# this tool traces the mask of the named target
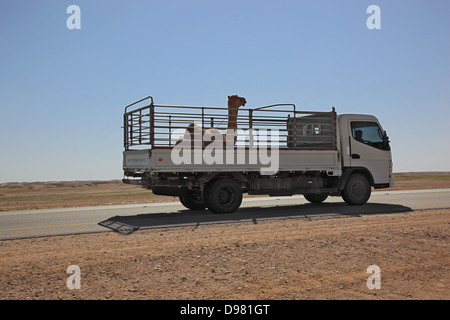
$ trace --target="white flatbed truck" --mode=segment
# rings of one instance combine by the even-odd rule
[[[149,96],[126,107],[124,115],[124,148],[123,157],[124,183],[137,184],[152,190],[154,194],[176,196],[185,207],[195,211],[207,208],[214,213],[232,213],[240,207],[243,193],[255,195],[286,196],[301,194],[311,203],[321,203],[329,196],[341,196],[346,203],[353,206],[366,204],[371,194],[371,188],[388,188],[393,186],[391,151],[387,135],[376,117],[372,115],[354,114],[336,114],[334,107],[329,112],[297,111],[295,104],[278,104],[261,107],[240,109],[237,118],[236,138],[213,145],[214,139],[208,138],[209,145],[198,144],[193,132],[186,129],[194,123],[203,130],[200,137],[210,128],[226,134],[227,108],[154,105],[153,97]],[[190,143],[179,143],[183,139]]]

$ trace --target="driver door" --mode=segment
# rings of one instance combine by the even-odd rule
[[[374,184],[385,184],[390,182],[390,167],[391,155],[389,145],[384,142],[384,137],[383,132],[379,124],[373,121],[358,121],[352,120],[350,123],[350,145],[351,149],[350,162],[352,167],[363,167],[368,169],[371,173],[374,179]]]

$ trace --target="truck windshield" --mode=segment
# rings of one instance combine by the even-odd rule
[[[383,133],[380,128],[376,122],[358,121],[352,121],[351,124],[352,135],[355,140],[370,146],[383,150],[389,150],[389,146],[387,142],[386,137],[384,137]]]

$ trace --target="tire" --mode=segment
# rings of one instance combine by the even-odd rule
[[[327,199],[328,198],[328,194],[326,193],[322,193],[314,194],[316,193],[312,193],[310,194],[305,194],[303,195],[306,200],[312,203],[321,203]]]
[[[348,204],[352,206],[359,206],[363,205],[367,202],[370,197],[371,193],[371,186],[369,181],[365,175],[358,173],[353,173],[349,178],[342,192],[342,197],[344,201]]]
[[[204,196],[206,205],[209,210],[215,213],[221,214],[226,213],[232,213],[236,211],[240,206],[242,202],[242,189],[238,182],[232,179],[220,179],[213,182],[206,187]]]
[[[179,199],[182,205],[189,209],[194,210],[204,210],[206,207],[204,200],[201,197],[199,193],[191,191],[187,191],[187,192],[179,196]]]

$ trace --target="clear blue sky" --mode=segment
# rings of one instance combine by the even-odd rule
[[[395,172],[414,171],[450,171],[450,148],[447,140],[450,136],[450,0],[399,1],[353,0],[338,1],[262,0],[202,0],[126,1],[86,0],[20,1],[0,1],[0,182],[103,179],[122,179],[122,115],[124,106],[150,94],[160,104],[226,106],[226,95],[237,94],[246,98],[249,107],[278,103],[294,103],[300,108],[311,110],[328,110],[334,105],[338,113],[369,113],[377,116],[390,136],[393,153]],[[367,7],[374,4],[381,8],[381,30],[370,30],[366,27]],[[81,30],[68,30],[66,8],[73,3],[81,8]]]

